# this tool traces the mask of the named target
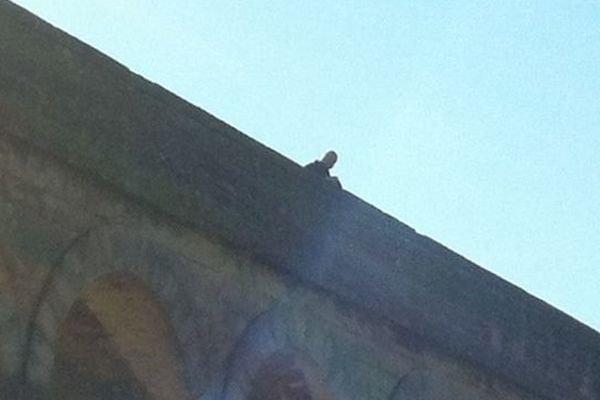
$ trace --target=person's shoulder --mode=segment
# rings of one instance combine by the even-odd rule
[[[304,168],[305,169],[321,176],[326,177],[324,176],[329,176],[329,172],[327,166],[321,161],[317,160],[306,165]]]

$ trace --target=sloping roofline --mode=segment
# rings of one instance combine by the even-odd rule
[[[424,339],[437,348],[548,399],[600,399],[600,334],[476,265],[353,196],[305,173],[299,166],[204,111],[135,74],[113,60],[55,28],[8,1],[0,0],[0,134],[19,139],[56,157],[191,228],[206,232],[234,247],[247,251],[263,262],[332,293],[352,305],[383,318],[398,330]]]

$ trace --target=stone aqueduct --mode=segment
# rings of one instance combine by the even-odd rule
[[[600,398],[600,336],[594,331],[500,279],[352,196],[304,173],[302,168],[51,26],[6,0],[0,1],[0,399],[248,399],[525,400],[596,400]]]

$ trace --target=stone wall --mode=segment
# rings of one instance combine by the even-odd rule
[[[241,399],[263,397],[271,386],[272,392],[292,390],[320,399],[597,399],[600,395],[600,335],[345,192],[338,191],[303,172],[301,168],[201,110],[189,104],[5,0],[0,0],[0,375],[5,397],[46,398],[56,392],[58,366],[85,350],[89,341],[105,349],[102,357],[90,353],[90,367],[110,381],[110,366],[128,368],[128,387],[143,396],[165,398]],[[156,358],[147,349],[157,350],[166,365],[179,365],[162,386],[151,377]],[[132,330],[146,331],[148,314],[157,320],[156,333],[140,335],[140,344],[130,340]],[[140,288],[127,304],[122,278]],[[180,379],[187,394],[177,394]]]
[[[116,273],[134,275],[153,293],[163,306],[181,354],[185,387],[191,399],[246,399],[257,384],[255,380],[264,365],[281,355],[288,366],[302,371],[314,399],[405,399],[417,393],[424,398],[527,399],[517,388],[442,355],[425,345],[399,335],[386,322],[348,306],[339,298],[253,260],[252,254],[236,250],[205,235],[188,229],[123,197],[39,151],[10,138],[0,139],[1,178],[0,183],[0,231],[1,255],[3,328],[0,335],[1,372],[5,390],[27,389],[26,396],[51,396],[59,332],[79,299],[102,279]],[[144,379],[143,360],[135,360],[128,347],[156,349],[152,342],[141,334],[138,343],[121,344],[119,351],[130,365],[142,365],[132,371],[143,385],[151,385],[157,380]],[[134,306],[114,301],[125,321],[139,319]],[[114,333],[109,316],[104,316],[104,328]],[[108,340],[119,344],[119,337],[115,335]]]

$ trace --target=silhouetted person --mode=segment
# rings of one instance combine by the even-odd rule
[[[332,177],[329,172],[333,167],[337,161],[338,157],[334,151],[328,151],[321,160],[318,160],[306,165],[304,168],[309,171],[333,183],[338,187],[341,188],[341,184],[337,177]]]

